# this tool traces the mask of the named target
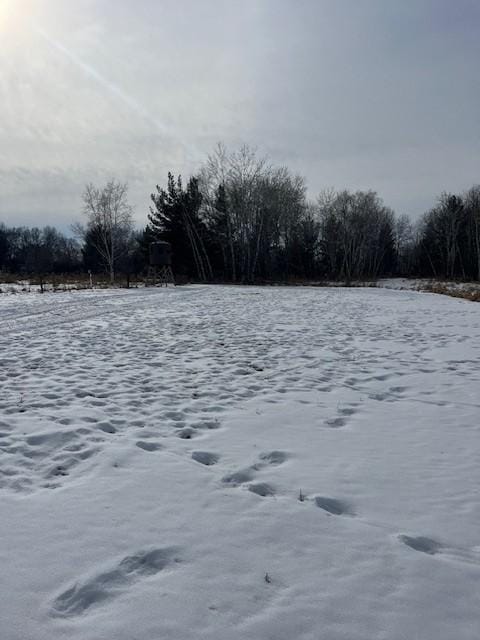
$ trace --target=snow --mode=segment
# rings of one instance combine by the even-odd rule
[[[475,640],[480,626],[478,583],[480,576],[480,445],[480,305],[433,294],[370,288],[262,288],[189,286],[172,289],[110,290],[0,296],[0,640],[199,640],[319,640]]]

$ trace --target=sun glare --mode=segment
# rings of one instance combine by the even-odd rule
[[[13,3],[9,0],[0,0],[0,31],[6,28],[9,21],[9,17],[12,11],[12,7]]]
[[[0,0],[0,25],[4,26],[3,25],[5,21],[8,19],[8,15],[10,11],[11,4],[10,0]]]
[[[22,0],[0,0],[0,33],[4,33],[12,30],[22,15],[25,15],[25,9],[26,3]]]

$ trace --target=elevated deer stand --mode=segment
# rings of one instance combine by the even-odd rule
[[[168,287],[169,284],[175,285],[174,277],[171,265],[171,261],[172,249],[170,243],[162,241],[151,242],[149,248],[149,266],[145,286],[152,286],[159,285]]]
[[[147,277],[145,282],[146,286],[164,286],[168,287],[169,284],[175,286],[175,282],[173,273],[171,265],[155,266],[157,265],[150,265],[148,271]]]

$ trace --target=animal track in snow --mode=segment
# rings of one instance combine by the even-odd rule
[[[389,398],[391,398],[390,394],[386,392],[375,392],[377,393],[372,393],[368,395],[368,399],[375,400],[380,402],[385,401],[389,401]]]
[[[335,515],[355,515],[350,505],[346,502],[335,498],[331,498],[322,496],[316,496],[315,499],[316,506],[320,508],[330,514]]]
[[[270,452],[266,452],[259,455],[260,462],[255,463],[248,467],[226,475],[222,479],[222,483],[234,486],[238,486],[250,481],[255,477],[255,473],[268,465],[277,466],[285,462],[288,457],[288,453],[281,451],[275,450]]]
[[[264,462],[268,464],[277,466],[285,462],[288,458],[288,454],[283,451],[276,450],[260,454],[259,459]]]
[[[346,407],[344,408],[340,408],[338,411],[339,414],[343,416],[351,416],[355,414],[356,412],[356,410],[354,408],[350,407]]]
[[[58,476],[67,476],[69,475],[67,467],[64,465],[58,465],[52,469],[47,475],[53,477]]]
[[[335,417],[337,418],[332,418],[325,421],[325,423],[328,427],[333,428],[340,428],[345,426],[346,424],[346,420],[342,417]]]
[[[444,545],[430,538],[422,536],[414,537],[402,534],[397,537],[402,542],[407,546],[417,551],[431,555],[435,555],[437,553],[442,549]]]
[[[163,448],[161,444],[155,442],[143,441],[136,441],[136,446],[148,452],[153,452],[159,450]]]
[[[391,393],[402,394],[409,389],[408,388],[407,386],[393,386],[392,388],[391,386],[389,390]]]
[[[207,466],[211,466],[215,464],[219,461],[220,455],[211,452],[201,451],[195,451],[191,454],[192,459],[202,464]]]
[[[273,496],[275,495],[275,491],[273,487],[267,483],[255,483],[257,484],[252,484],[247,487],[249,491],[258,495],[262,497]]]
[[[141,578],[155,575],[167,567],[181,561],[177,558],[178,548],[160,548],[147,551],[141,551],[131,556],[127,556],[116,565],[109,569],[77,583],[63,592],[54,600],[51,611],[54,616],[70,617],[82,614],[89,609],[113,598],[119,595],[130,587]]]
[[[238,486],[254,479],[254,475],[255,468],[251,467],[244,469],[223,476],[222,481],[225,484],[232,486]]]
[[[186,427],[177,431],[177,436],[181,439],[191,439],[197,436],[198,435],[195,429],[194,429],[190,427]]]
[[[219,429],[221,425],[219,420],[215,419],[216,420],[206,420],[193,424],[192,427],[194,429],[199,429],[214,430]]]
[[[98,425],[98,428],[102,431],[109,434],[114,434],[118,431],[117,430],[112,424],[108,422],[105,422]]]

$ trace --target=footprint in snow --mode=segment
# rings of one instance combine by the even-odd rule
[[[225,484],[232,486],[238,486],[254,479],[254,473],[255,469],[251,467],[245,469],[237,471],[227,475],[223,476],[222,481]]]
[[[273,450],[275,451],[266,452],[259,455],[259,459],[260,461],[246,468],[226,475],[222,478],[222,482],[231,486],[238,486],[250,481],[255,477],[255,473],[266,466],[276,466],[280,465],[287,460],[288,455],[285,451]]]
[[[252,484],[247,487],[249,491],[263,497],[275,496],[275,491],[273,487],[267,483],[255,483],[257,484]]]
[[[176,432],[177,437],[181,439],[185,439],[188,440],[193,438],[199,435],[196,431],[196,430],[190,427],[186,427],[182,429],[181,429]]]
[[[355,409],[352,407],[346,407],[338,410],[338,413],[343,416],[352,416],[356,413],[356,409]]]
[[[191,456],[193,460],[207,466],[211,466],[215,464],[219,461],[220,455],[211,452],[201,451],[194,451]]]
[[[327,512],[328,514],[335,515],[348,515],[352,516],[355,515],[353,510],[350,504],[342,500],[322,496],[318,496],[314,498],[316,506]]]
[[[54,600],[51,611],[52,615],[58,617],[71,617],[82,614],[90,608],[112,599],[134,585],[134,583],[143,578],[154,575],[166,568],[181,561],[177,558],[178,548],[160,548],[147,551],[141,551],[131,556],[125,557],[117,564],[98,574],[77,582],[63,592]]]
[[[192,428],[196,429],[205,430],[215,430],[220,428],[221,424],[219,420],[215,419],[213,420],[204,420],[195,424],[194,424]]]
[[[434,540],[427,537],[421,536],[414,537],[402,534],[397,537],[402,542],[407,546],[417,551],[431,555],[435,555],[437,553],[442,549],[444,545]]]
[[[277,466],[285,462],[288,458],[288,454],[283,451],[276,450],[260,454],[259,458],[261,461],[271,465]]]
[[[162,449],[162,445],[158,443],[145,441],[136,441],[136,446],[144,450],[144,451],[151,452],[156,451]]]
[[[108,422],[103,422],[105,423],[98,424],[98,428],[104,432],[110,434],[114,434],[118,431],[117,430],[114,425]]]
[[[325,424],[330,428],[340,428],[345,426],[346,424],[346,420],[342,417],[335,417],[337,418],[333,418],[326,420]]]

